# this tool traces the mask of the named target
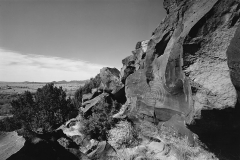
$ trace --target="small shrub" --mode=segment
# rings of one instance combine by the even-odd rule
[[[0,131],[3,131],[10,132],[18,129],[21,128],[21,123],[17,120],[11,117],[6,117],[8,118],[3,118],[5,119],[0,120]]]
[[[117,102],[113,101],[110,103],[106,101],[102,101],[96,106],[92,108],[92,114],[87,117],[84,119],[83,120],[84,127],[83,132],[85,135],[89,135],[91,139],[95,139],[100,141],[105,140],[107,140],[107,135],[109,130],[113,127],[117,120],[112,118],[112,115],[117,112],[118,107],[119,109],[119,105]]]
[[[66,94],[60,86],[60,88],[54,87],[54,83],[49,83],[51,84],[47,84],[41,88],[40,87],[34,95],[28,91],[27,91],[21,95],[15,100],[13,100],[11,104],[12,106],[12,112],[14,116],[11,120],[7,119],[4,123],[9,123],[8,125],[15,129],[15,126],[17,126],[16,130],[23,127],[27,130],[34,131],[32,132],[37,132],[40,130],[43,132],[50,132],[58,127],[63,123],[72,117],[77,115],[78,111],[74,106],[70,98],[66,99]],[[8,128],[4,128],[7,130]]]

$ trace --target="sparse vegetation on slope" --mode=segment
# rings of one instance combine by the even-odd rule
[[[114,114],[119,110],[120,106],[116,101],[110,100],[110,102],[104,101],[100,103],[96,106],[92,108],[92,114],[88,116],[83,119],[84,127],[84,131],[85,135],[88,135],[92,138],[90,139],[95,139],[100,141],[105,140],[107,140],[108,131],[115,125],[116,121],[116,120],[112,118],[113,113]]]
[[[116,124],[116,126],[109,131],[109,134],[108,141],[115,149],[126,148],[134,146],[134,145],[137,146],[138,142],[138,134],[135,129],[131,124],[131,123],[125,120],[126,121],[120,121],[120,122]]]
[[[50,132],[57,128],[63,123],[78,114],[78,110],[74,106],[70,98],[67,99],[66,94],[61,87],[55,87],[53,83],[49,83],[51,84],[46,84],[43,88],[39,88],[35,94],[30,93],[32,92],[27,91],[21,95],[16,100],[11,101],[12,108],[13,118],[4,120],[1,123],[2,128],[6,130],[15,130],[20,128],[20,126],[28,130],[35,132],[39,131],[44,132]]]
[[[79,108],[81,107],[82,99],[82,97],[84,94],[91,93],[92,89],[97,88],[99,87],[101,83],[101,79],[100,74],[98,74],[93,78],[92,78],[87,82],[86,82],[84,86],[82,86],[78,89],[76,91],[74,95],[74,101],[75,105]]]
[[[4,93],[0,93],[0,116],[3,116],[11,114],[11,109],[12,109],[11,105],[11,101],[14,99],[16,99],[18,95],[16,94]]]
[[[211,153],[205,150],[203,145],[199,140],[198,141],[196,136],[196,144],[193,146],[190,145],[186,136],[184,137],[182,137],[174,132],[175,131],[170,128],[164,128],[160,134],[161,139],[168,145],[176,151],[177,155],[178,158],[182,160],[217,160],[217,159],[214,154]]]

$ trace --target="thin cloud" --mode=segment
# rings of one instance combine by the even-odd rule
[[[42,82],[42,81],[46,82],[50,81],[67,80],[77,80],[75,79],[81,80],[88,79],[91,77],[93,77],[100,72],[100,69],[104,67],[103,65],[95,64],[90,63],[85,61],[68,59],[57,57],[48,56],[40,55],[26,54],[28,55],[18,53],[11,51],[0,49],[0,81],[38,81]]]

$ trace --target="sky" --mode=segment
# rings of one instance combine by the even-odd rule
[[[166,15],[163,6],[163,0],[0,0],[0,81],[8,81],[17,82],[26,81],[45,82],[65,80],[84,80],[93,77],[100,72],[100,69],[104,67],[114,67],[118,69],[122,67],[121,60],[132,54],[131,51],[134,50],[135,46],[138,41],[149,39],[152,33]]]

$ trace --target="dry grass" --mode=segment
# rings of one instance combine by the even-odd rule
[[[117,125],[116,123],[116,127],[110,130],[109,133],[108,140],[109,144],[115,148],[116,149],[132,147],[137,145],[138,141],[136,135],[136,133],[132,125],[127,121],[120,121]]]
[[[214,154],[211,153],[207,151],[203,148],[203,144],[196,138],[196,142],[194,146],[192,146],[190,145],[187,137],[182,137],[180,136],[170,128],[167,128],[163,126],[162,125],[160,137],[162,141],[176,151],[177,157],[181,160],[217,160],[217,159]]]
[[[153,153],[146,147],[140,147],[142,148],[127,149],[123,150],[119,155],[119,160],[159,160],[155,158]]]
[[[158,140],[162,142],[172,150],[176,153],[176,157],[181,160],[217,160],[217,159],[214,154],[211,153],[204,149],[203,144],[198,140],[197,136],[195,136],[196,144],[193,146],[190,145],[187,137],[182,137],[177,134],[173,129],[162,126],[160,130],[157,126],[149,122],[143,121],[142,122],[138,124],[139,132],[142,136],[146,137],[153,140],[154,141]]]
[[[136,125],[137,129],[138,131],[139,129],[139,134],[142,136],[146,137],[150,139],[156,139],[161,140],[159,134],[158,129],[155,125],[150,122],[146,121],[139,121],[141,122]]]

